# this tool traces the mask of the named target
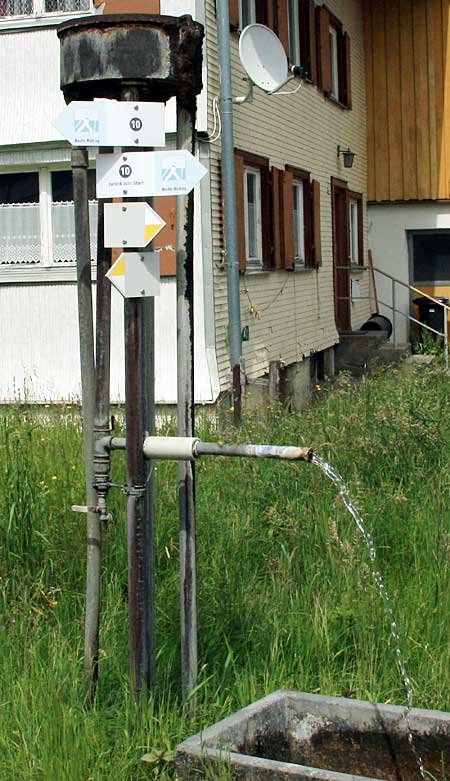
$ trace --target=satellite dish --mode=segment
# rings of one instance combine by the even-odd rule
[[[280,88],[288,79],[288,64],[286,54],[280,40],[271,29],[261,24],[251,24],[244,28],[239,39],[239,53],[242,64],[248,75],[254,84],[266,92],[273,92]]]

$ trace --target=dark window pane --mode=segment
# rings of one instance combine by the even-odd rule
[[[89,11],[89,0],[45,0],[45,11],[50,13],[55,12]]]
[[[29,15],[33,13],[33,4],[32,0],[0,0],[0,17],[20,15]]]
[[[0,174],[0,204],[29,203],[39,203],[39,178],[37,173],[15,173],[13,174]]]
[[[441,281],[445,282],[450,281],[450,233],[438,233],[434,234],[418,234],[413,237],[413,264],[414,282],[434,282]]]
[[[53,202],[66,202],[73,201],[73,194],[72,173],[70,169],[65,171],[56,171],[51,173],[52,181],[52,198]],[[95,187],[95,171],[89,169],[88,174],[88,196],[89,200],[95,200],[96,196]]]

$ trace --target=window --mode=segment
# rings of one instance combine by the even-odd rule
[[[240,270],[269,270],[272,266],[271,213],[271,192],[269,163],[267,159],[262,157],[238,150],[235,154],[235,170],[238,225],[238,243]]]
[[[331,81],[329,95],[339,101],[339,86],[338,63],[338,44],[337,31],[335,28],[330,26],[329,31],[330,61]]]
[[[299,7],[298,0],[287,0],[288,4],[288,19],[289,59],[292,64],[299,65],[301,61],[300,32]]]
[[[349,191],[348,196],[348,253],[350,265],[355,266],[360,265],[364,265],[363,250],[363,223],[362,200],[361,194]]]
[[[246,261],[249,264],[261,265],[262,261],[262,241],[261,218],[261,183],[260,172],[256,169],[246,167],[244,170],[244,193],[245,227]]]
[[[0,0],[0,17],[36,17],[43,16],[47,14],[89,12],[91,8],[90,0]]]
[[[0,267],[37,265],[47,267],[61,264],[74,263],[76,259],[75,246],[75,232],[72,185],[72,175],[70,170],[52,171],[43,168],[36,172],[0,174]],[[92,260],[96,258],[97,230],[97,206],[95,198],[95,171],[88,171],[90,231]]]
[[[351,108],[352,104],[351,85],[351,56],[349,35],[343,29],[343,24],[324,6],[316,8],[317,21],[318,55],[319,84],[325,95],[347,108]]]
[[[450,281],[450,233],[447,231],[436,230],[427,232],[415,232],[412,234],[413,284],[417,283],[435,285],[440,283],[444,285],[448,285]]]
[[[255,0],[240,0],[239,5],[239,26],[242,31],[247,25],[252,24],[256,22],[256,13]]]
[[[304,220],[304,209],[303,186],[303,181],[294,180],[293,185],[293,217],[294,239],[294,258],[296,266],[305,266],[305,243]]]

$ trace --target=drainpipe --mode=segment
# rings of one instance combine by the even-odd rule
[[[220,70],[220,110],[222,129],[222,164],[226,253],[228,301],[228,330],[230,357],[232,372],[232,404],[234,411],[234,423],[239,426],[241,418],[241,379],[240,374],[241,340],[240,293],[237,215],[236,187],[234,162],[233,106],[229,38],[230,32],[228,0],[217,0],[217,26]]]

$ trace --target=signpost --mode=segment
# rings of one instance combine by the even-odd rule
[[[97,159],[96,186],[97,197],[102,198],[155,196],[168,195],[187,195],[208,171],[188,150],[172,151],[110,154],[103,155]]]
[[[155,103],[133,102],[122,102],[106,99],[96,99],[92,101],[73,101],[53,121],[53,126],[73,145],[86,146],[125,146],[138,145],[142,147],[163,147],[165,143],[164,104]]]
[[[130,252],[121,254],[106,274],[111,283],[121,294],[125,298],[139,298],[159,295],[160,287],[159,253],[155,252],[142,253],[136,252]]]
[[[125,203],[105,203],[104,210],[105,227],[104,232],[104,246],[110,248],[117,247],[132,247],[144,248],[153,240],[167,223],[145,202]]]

